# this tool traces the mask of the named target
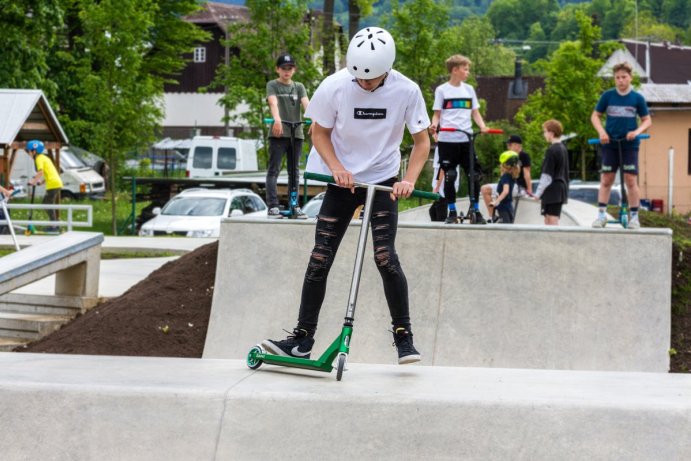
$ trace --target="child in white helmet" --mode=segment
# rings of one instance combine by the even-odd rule
[[[354,182],[371,183],[392,186],[393,193],[377,191],[372,208],[372,230],[375,262],[383,280],[385,294],[392,319],[394,342],[397,348],[399,365],[420,361],[420,355],[413,345],[409,311],[407,281],[395,250],[395,239],[398,219],[397,198],[409,196],[428,156],[430,145],[427,129],[430,124],[422,94],[417,84],[392,68],[395,57],[395,41],[385,29],[369,27],[358,32],[351,40],[346,57],[347,67],[326,78],[315,92],[305,115],[313,120],[312,140],[314,145],[307,162],[306,171],[328,174],[334,177],[336,185],[329,185],[318,217],[314,245],[305,276],[297,326],[286,340],[264,340],[261,345],[270,353],[286,356],[308,358],[311,352],[319,314],[325,294],[328,274],[342,238],[346,231],[355,209],[365,201],[365,189],[353,187]],[[405,125],[412,135],[414,144],[404,179],[398,179],[401,158],[400,147]]]

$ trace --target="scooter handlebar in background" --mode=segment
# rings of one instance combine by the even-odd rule
[[[592,138],[587,140],[587,143],[593,145],[600,144],[600,139],[598,138]],[[646,133],[635,136],[635,139],[642,140],[649,139],[650,135]],[[626,140],[626,138],[620,138],[616,139],[612,139],[613,141],[618,142]]]
[[[469,133],[465,131],[460,129],[449,127],[441,127],[437,129],[439,130],[437,131],[449,132],[462,132],[467,134]],[[485,133],[488,134],[502,134],[505,132],[501,129],[490,129]],[[479,134],[483,132],[478,132],[476,133],[472,133],[475,134]]]
[[[311,125],[312,121],[311,119],[306,119],[302,121],[288,121],[282,120],[282,124],[283,123],[290,125],[299,126],[297,125],[303,124],[307,126]],[[266,124],[270,124],[274,123],[274,119],[272,118],[264,118],[264,123]]]
[[[335,184],[335,180],[333,176],[322,174],[310,172],[305,172],[304,175],[305,179],[310,179]],[[441,197],[439,194],[435,193],[418,190],[417,189],[412,192],[411,197],[421,198],[433,200],[437,200]],[[381,186],[375,186],[380,190],[391,191],[392,189],[391,187]],[[360,183],[354,183],[358,187],[366,187],[370,184]]]

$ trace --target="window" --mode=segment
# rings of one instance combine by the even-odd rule
[[[199,146],[195,148],[193,155],[193,168],[206,169],[210,169],[212,166],[212,148]]]
[[[230,170],[234,170],[236,167],[236,148],[219,148],[218,153],[217,165],[218,169]]]
[[[198,47],[194,49],[193,62],[198,63],[202,63],[206,62],[206,48],[204,47]]]

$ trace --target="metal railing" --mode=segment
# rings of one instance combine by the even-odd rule
[[[42,210],[42,214],[47,210],[56,210],[65,211],[67,215],[67,219],[58,221],[29,219],[20,219],[10,218],[14,227],[22,228],[22,225],[26,226],[31,225],[36,226],[67,227],[67,231],[72,231],[74,227],[92,227],[93,223],[93,209],[92,205],[61,205],[39,204],[10,204],[6,207],[11,210]],[[86,221],[81,221],[75,220],[74,212],[86,212]],[[7,225],[7,219],[1,219],[0,225]]]

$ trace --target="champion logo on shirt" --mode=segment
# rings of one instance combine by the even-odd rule
[[[354,119],[386,119],[387,110],[386,108],[376,109],[378,108],[354,108]]]
[[[445,98],[443,104],[443,109],[472,109],[472,98]]]

